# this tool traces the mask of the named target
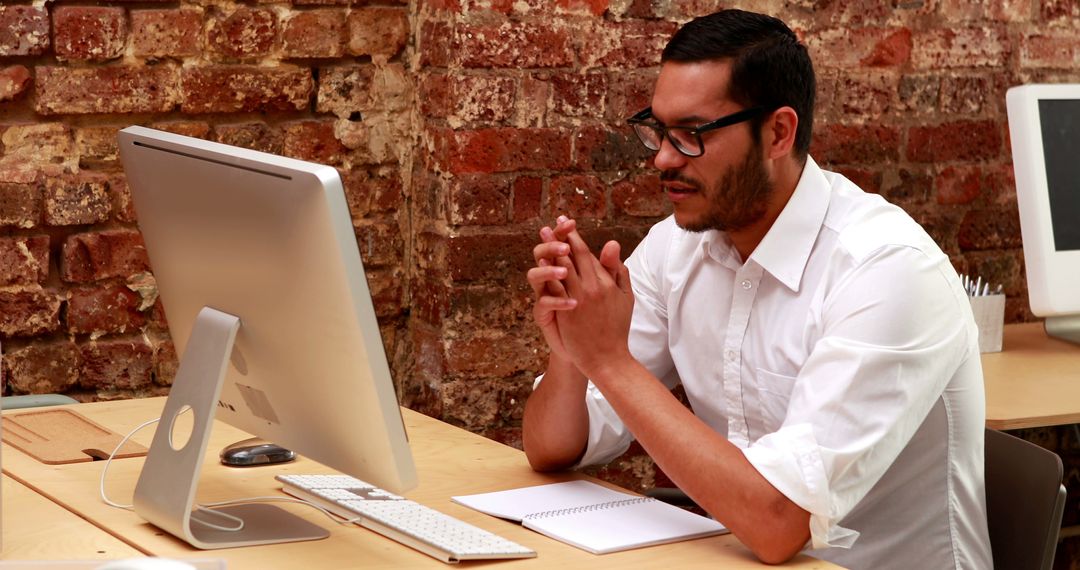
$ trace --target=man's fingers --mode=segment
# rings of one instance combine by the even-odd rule
[[[537,311],[544,313],[558,311],[565,311],[572,310],[576,307],[577,303],[575,299],[568,297],[541,296],[537,301],[535,306]]]
[[[569,255],[571,250],[569,245],[560,241],[552,241],[538,244],[534,246],[533,253],[535,260],[539,266],[542,260],[546,260],[551,261],[558,257]]]
[[[569,233],[576,230],[576,221],[565,217],[566,216],[560,216],[557,221],[557,225],[553,232],[553,237],[560,241],[565,241]]]
[[[617,283],[619,269],[622,265],[620,258],[621,245],[615,241],[608,241],[602,248],[599,259],[600,263],[612,278]]]
[[[566,296],[566,291],[560,280],[565,278],[568,272],[567,268],[553,265],[536,267],[532,268],[527,272],[527,279],[534,292],[537,296],[548,294],[558,296]]]

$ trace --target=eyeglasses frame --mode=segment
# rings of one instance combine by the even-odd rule
[[[640,111],[627,119],[626,123],[632,126],[639,124],[650,127],[656,128],[661,132],[660,145],[653,149],[641,136],[635,127],[635,134],[641,143],[648,149],[655,152],[659,151],[664,138],[668,138],[674,148],[683,155],[692,158],[697,158],[704,154],[705,148],[701,135],[706,132],[737,124],[752,119],[764,112],[769,112],[776,110],[765,106],[756,106],[738,111],[696,127],[680,126],[668,126],[654,120],[648,121],[653,118],[651,106]],[[683,149],[667,132],[674,129],[683,130],[694,137],[701,152],[697,154],[692,154]]]

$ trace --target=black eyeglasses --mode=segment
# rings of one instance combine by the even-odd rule
[[[659,151],[665,136],[680,153],[689,157],[698,157],[704,154],[704,148],[701,135],[706,132],[747,121],[771,109],[761,106],[756,106],[730,114],[705,124],[696,127],[684,126],[666,126],[654,120],[651,107],[644,109],[628,119],[627,123],[631,125],[642,144],[651,151]]]

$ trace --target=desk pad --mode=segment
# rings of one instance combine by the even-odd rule
[[[122,439],[120,435],[74,411],[66,409],[58,409],[22,413],[2,416],[2,441],[30,455],[42,463],[55,465],[107,459]],[[116,458],[143,456],[147,454],[147,448],[130,440],[116,453]]]

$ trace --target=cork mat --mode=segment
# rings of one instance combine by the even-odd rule
[[[2,416],[2,441],[30,455],[41,462],[52,465],[85,462],[107,458],[123,438],[118,434],[69,409],[56,409]],[[136,457],[146,455],[147,448],[129,440],[117,453],[116,458]]]

